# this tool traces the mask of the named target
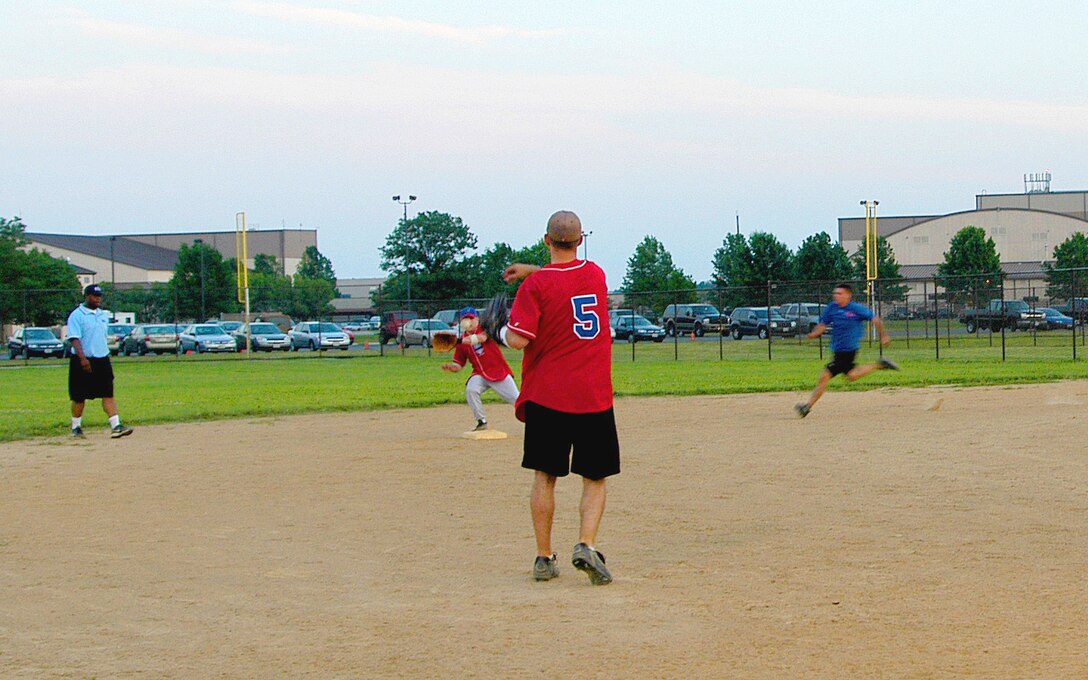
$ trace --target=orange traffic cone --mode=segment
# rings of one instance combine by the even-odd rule
[[[696,336],[693,329],[690,335],[690,338],[692,342],[695,342],[696,338]]]
[[[370,344],[369,342],[365,342],[364,345],[364,349],[365,351],[369,351],[370,349]]]

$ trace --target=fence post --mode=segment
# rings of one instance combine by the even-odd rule
[[[378,334],[379,356],[384,357],[384,345],[383,330],[385,318],[384,319],[383,294],[383,289],[382,285],[378,285],[378,306],[379,325]]]
[[[679,332],[676,326],[675,316],[677,304],[675,292],[672,296],[672,304],[674,312],[673,323],[673,333],[672,333],[674,340],[674,361],[678,361],[678,338]]]
[[[767,324],[767,337],[768,361],[772,360],[772,340],[773,334],[771,331],[771,283],[768,279],[766,283]]]
[[[939,301],[937,291],[937,280],[934,276],[934,323],[935,355],[935,359],[940,360],[939,322]]]
[[[726,349],[724,345],[726,332],[726,322],[721,319],[721,287],[719,284],[715,289],[718,295],[718,361],[724,360],[726,357]],[[1076,338],[1074,337],[1074,342]]]
[[[635,305],[633,301],[630,307],[631,312],[630,319],[629,333],[634,333],[634,325],[635,311],[634,309]],[[631,359],[633,363],[636,359],[635,358],[635,345],[637,344],[633,339],[629,343],[631,346]]]
[[[1072,331],[1072,338],[1073,360],[1077,361],[1076,324],[1078,299],[1076,295],[1078,291],[1079,275],[1080,271],[1074,271],[1073,276],[1073,284],[1071,287],[1072,296],[1071,297],[1070,314],[1073,318]],[[1082,314],[1088,313],[1088,310],[1082,310]],[[1082,343],[1083,341],[1083,322],[1082,320]],[[1084,321],[1088,321],[1087,316]]]
[[[1005,295],[1003,278],[999,277],[1001,296],[1000,294],[1001,316],[1001,337],[1002,359],[1003,363],[1006,359],[1006,328],[1007,324],[1005,321],[1004,295]]]

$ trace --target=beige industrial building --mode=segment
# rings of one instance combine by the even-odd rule
[[[994,240],[1007,281],[1026,291],[1045,288],[1045,280],[1038,273],[1045,263],[1052,261],[1055,247],[1077,232],[1088,233],[1088,191],[1028,191],[1018,194],[977,194],[974,209],[942,215],[877,217],[877,234],[886,238],[901,266],[900,273],[907,278],[934,277],[954,234],[966,226],[980,227]],[[851,255],[859,249],[865,239],[865,217],[839,218],[839,242]],[[912,293],[923,291],[920,283],[912,288]]]
[[[177,262],[178,250],[182,244],[192,245],[198,240],[216,249],[226,258],[236,257],[236,236],[235,231],[91,236],[30,232],[25,234],[31,245],[55,257],[66,260],[79,269],[81,283],[113,281],[123,284],[146,284],[169,281]],[[247,266],[252,267],[256,254],[274,255],[286,274],[294,274],[307,246],[317,246],[317,231],[299,230],[257,230],[247,232]]]

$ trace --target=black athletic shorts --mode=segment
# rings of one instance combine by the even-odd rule
[[[620,457],[618,437],[613,409],[594,413],[569,413],[553,410],[531,402],[526,402],[524,448],[522,467],[543,472],[558,477],[566,476],[570,471],[593,481],[620,473]]]
[[[833,377],[840,374],[845,374],[852,370],[855,366],[855,361],[857,350],[845,352],[835,352],[833,360],[826,365],[827,370],[829,370]]]
[[[74,402],[81,402],[92,399],[114,397],[114,377],[109,357],[95,358],[88,358],[92,368],[90,373],[85,372],[82,367],[78,356],[70,357],[68,386],[70,400]]]

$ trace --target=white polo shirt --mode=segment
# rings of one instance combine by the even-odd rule
[[[67,338],[72,339],[80,339],[85,356],[89,358],[101,358],[110,356],[106,338],[108,326],[111,315],[109,311],[102,309],[91,310],[81,303],[69,316],[67,322]],[[72,355],[76,356],[74,349]]]

